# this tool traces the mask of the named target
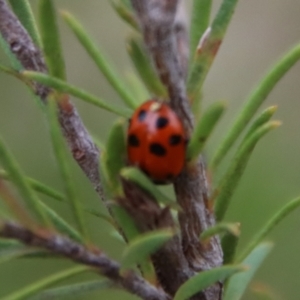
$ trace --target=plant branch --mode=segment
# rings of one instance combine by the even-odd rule
[[[167,87],[170,99],[170,104],[183,122],[188,138],[193,130],[193,119],[186,93],[185,76],[185,68],[182,64],[182,53],[178,47],[177,36],[175,30],[177,20],[176,16],[179,0],[174,0],[170,1],[164,0],[149,0],[145,1],[131,0],[134,9],[144,37],[145,42],[153,59],[162,82]],[[205,245],[199,241],[200,234],[209,227],[213,226],[215,222],[213,213],[208,206],[208,187],[203,162],[199,159],[199,163],[189,169],[185,169],[175,182],[175,190],[178,202],[182,208],[182,212],[179,213],[179,219],[182,235],[182,248],[190,268],[189,272],[207,270],[222,264],[222,252],[218,238],[214,237]],[[212,300],[220,299],[222,291],[222,284],[216,284],[199,295],[198,299]]]
[[[59,107],[59,122],[68,145],[73,157],[89,179],[100,196],[103,198],[103,194],[100,182],[98,167],[98,159],[99,155],[98,151],[80,118],[76,109],[70,101],[67,95],[64,95]],[[33,42],[30,36],[14,14],[10,9],[5,0],[0,0],[0,32],[3,38],[6,42],[11,51],[22,65],[24,69],[47,73],[47,68],[45,64],[43,56],[39,48]],[[39,96],[42,102],[46,104],[48,95],[52,91],[43,85],[33,82],[33,87],[35,94]]]
[[[48,235],[44,236],[29,230],[15,223],[8,222],[1,225],[0,236],[3,238],[15,239],[27,245],[46,249],[54,254],[60,255],[81,264],[93,267],[102,275],[108,278],[117,285],[136,295],[137,295],[146,300],[170,300],[171,298],[167,294],[151,285],[133,271],[129,271],[123,274],[120,273],[120,267],[118,263],[108,258],[106,255],[99,251],[92,251],[77,243],[65,237],[58,235]]]
[[[3,38],[8,45],[11,51],[19,61],[25,69],[29,70],[33,70],[41,72],[47,72],[47,70],[41,51],[36,47],[31,38],[21,23],[15,15],[10,9],[5,0],[0,0],[0,31]],[[33,84],[36,92],[41,98],[44,102],[49,92],[49,89],[39,84]]]

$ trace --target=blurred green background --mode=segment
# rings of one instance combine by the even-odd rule
[[[206,154],[209,159],[232,120],[239,110],[246,96],[274,62],[285,52],[300,40],[300,0],[240,0],[223,45],[206,81],[204,91],[204,106],[224,98],[229,104],[228,110],[217,129],[206,150]],[[280,105],[275,118],[283,121],[283,126],[265,137],[256,148],[237,191],[227,216],[228,220],[241,222],[242,235],[239,250],[243,247],[268,218],[288,201],[300,194],[300,117],[300,68],[299,63],[289,72],[270,95],[264,107],[275,104]],[[28,175],[38,179],[58,189],[62,188],[53,156],[46,123],[42,112],[24,85],[13,78],[0,73],[0,133]],[[275,247],[256,276],[254,280],[271,287],[279,299],[299,300],[298,288],[300,283],[300,217],[299,209],[288,217],[272,234],[269,239],[275,241]],[[84,0],[55,0],[57,9],[69,11],[76,15],[103,49],[110,55],[110,59],[120,72],[125,75],[132,71],[132,67],[126,55],[126,37],[131,33],[130,28],[117,18],[108,1]],[[118,98],[88,57],[66,25],[59,19],[69,83],[70,82],[100,96],[108,101],[119,102]],[[28,258],[0,265],[0,297],[19,288],[56,270],[71,266],[71,263],[58,260],[39,260],[33,264]],[[87,104],[74,100],[86,125],[95,135],[104,140],[115,116]],[[118,258],[123,245],[114,237],[110,235],[111,228],[102,221],[91,219],[89,224],[92,234],[98,245],[113,257]],[[98,209],[104,209],[102,205],[77,166],[73,162],[74,176],[82,201],[88,206]],[[75,299],[133,299],[136,298],[124,292],[110,290]],[[61,212],[64,217],[71,219],[67,207],[47,198],[47,203]],[[258,296],[249,291],[244,299],[259,299]],[[214,13],[219,5],[221,1],[214,1]],[[4,54],[0,52],[1,62],[7,62]],[[85,274],[81,279],[96,278]],[[37,0],[30,1],[35,9]]]

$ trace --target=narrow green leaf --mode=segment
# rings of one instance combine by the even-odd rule
[[[299,44],[288,52],[287,54],[283,56],[267,74],[261,81],[258,85],[248,97],[241,111],[238,115],[230,129],[221,142],[213,157],[211,164],[212,168],[216,169],[222,160],[239,136],[251,119],[257,110],[273,89],[277,84],[282,77],[293,67],[300,58],[300,44]]]
[[[134,29],[138,31],[139,31],[139,28],[132,10],[128,8],[128,6],[121,1],[115,1],[111,0],[110,2],[112,6],[121,19],[122,19]]]
[[[0,251],[6,250],[12,248],[16,247],[20,247],[22,244],[19,242],[15,240],[6,239],[4,238],[0,238]]]
[[[0,45],[4,52],[7,56],[9,59],[11,65],[15,70],[19,71],[25,68],[23,68],[23,67],[16,57],[10,50],[10,48],[6,41],[4,39],[1,33],[0,34]]]
[[[240,180],[243,173],[248,162],[252,152],[257,142],[267,133],[273,129],[277,128],[281,123],[277,121],[270,121],[259,128],[253,133],[251,135],[239,148],[230,165],[227,171],[221,180],[219,185],[216,189],[215,193],[217,196],[215,206],[215,212],[217,220],[220,221],[222,220],[226,212],[230,202],[233,194]]]
[[[124,117],[130,117],[131,113],[129,110],[109,104],[95,96],[90,94],[85,91],[81,89],[71,85],[64,81],[48,75],[42,73],[31,71],[23,71],[22,74],[24,77],[38,82],[47,86],[51,87],[60,92],[63,92],[74,96],[88,103],[92,104],[96,106]]]
[[[62,179],[67,197],[68,200],[72,209],[73,215],[76,222],[77,228],[86,241],[87,239],[87,230],[80,207],[80,203],[76,192],[75,185],[73,179],[71,175],[71,171],[68,162],[68,155],[57,118],[57,104],[54,99],[49,99],[49,105],[48,114],[50,129],[51,138],[54,152]]]
[[[60,202],[67,203],[68,201],[63,194],[40,182],[32,178],[26,177],[26,179],[30,186],[33,190],[51,198]],[[56,228],[60,230],[60,232],[65,233],[70,237],[75,240],[80,240],[79,235],[73,228],[71,228],[62,218],[61,223],[63,223],[59,225],[60,221],[58,220],[54,220],[55,216],[53,215],[54,211],[50,212],[50,213],[46,211],[50,209],[49,207],[44,207],[44,209],[49,216],[49,217],[56,226]],[[114,222],[109,216],[90,208],[81,206],[81,209],[89,214],[106,221],[112,225],[115,226]],[[6,180],[10,180],[9,176],[4,170],[0,170],[0,177]],[[70,227],[70,231],[66,228],[63,227]],[[43,207],[45,204],[41,202]],[[56,217],[60,218],[59,216]]]
[[[135,223],[129,214],[125,210],[124,208],[120,206],[117,202],[111,200],[108,204],[108,208],[117,224],[116,227],[119,233],[125,241],[130,240],[139,234],[139,230],[137,228]],[[108,178],[105,161],[105,156],[102,150],[100,156],[99,171],[103,190],[104,196],[105,194],[106,199],[113,199],[113,195],[111,194],[111,190],[108,183]]]
[[[255,248],[246,258],[243,262],[244,265],[249,266],[249,269],[243,273],[234,275],[230,280],[225,291],[224,300],[240,300],[242,297],[247,287],[255,273],[271,250],[273,245],[270,243],[262,243]]]
[[[231,233],[227,233],[222,237],[221,242],[221,244],[223,252],[223,263],[224,265],[228,264],[232,264],[234,261],[237,247],[239,240],[239,236],[233,235]]]
[[[51,289],[43,291],[35,296],[29,298],[29,300],[39,300],[60,299],[64,299],[68,297],[72,298],[87,295],[88,293],[100,290],[111,287],[112,283],[108,280],[107,279],[103,279],[101,280],[89,281],[81,283],[78,283]]]
[[[0,64],[0,69],[1,71],[10,75],[12,75],[16,76],[16,74],[17,72],[13,69],[10,67],[8,67],[4,65]],[[0,37],[1,39],[1,35]]]
[[[124,130],[124,120],[118,120],[113,126],[109,134],[106,146],[106,150],[104,153],[104,161],[107,174],[108,184],[112,194],[116,196],[121,196],[123,193],[122,185],[121,184],[119,175],[121,168],[123,168],[125,164],[126,156],[126,150]]]
[[[41,223],[47,227],[50,225],[49,221],[44,212],[39,205],[39,200],[35,194],[34,194],[25,178],[25,177],[21,169],[10,152],[6,147],[0,136],[0,161],[9,174],[12,180],[16,186],[23,200],[24,201],[29,212],[32,212],[38,219]]]
[[[274,228],[280,222],[289,214],[299,207],[300,205],[300,197],[298,197],[288,203],[277,212],[259,231],[252,240],[243,252],[238,260],[240,261],[244,259],[258,244],[262,242],[262,241]]]
[[[124,102],[129,108],[136,109],[137,104],[134,98],[129,94],[128,89],[125,84],[118,75],[112,66],[112,64],[105,55],[101,49],[100,51],[91,38],[90,38],[81,25],[71,14],[67,12],[63,12],[62,15],[64,19],[72,30],[82,45],[90,56],[94,61],[100,70],[107,80],[116,91]]]
[[[26,180],[29,184],[32,189],[38,192],[48,196],[59,201],[64,201],[64,195],[59,192],[40,182],[34,179],[27,177],[26,176]],[[6,180],[10,180],[11,179],[8,173],[3,170],[0,170],[0,178],[2,178]]]
[[[217,53],[226,32],[232,16],[236,6],[239,0],[223,0],[219,10],[212,24],[210,29],[204,33],[205,37],[203,40],[202,45],[197,49],[197,53],[189,75],[188,80],[187,88],[188,94],[192,102],[196,100],[200,93],[202,88],[203,83]]]
[[[231,266],[225,266],[217,268],[212,269],[208,271],[203,271],[192,277],[188,280],[180,287],[175,295],[174,300],[185,300],[189,299],[194,295],[202,291],[216,282],[223,281],[231,276],[235,273],[245,271],[245,267],[238,265]]]
[[[245,140],[244,141],[250,137],[252,133],[254,133],[256,129],[257,129],[269,121],[277,110],[278,106],[270,106],[261,112],[253,122],[246,134],[243,140]]]
[[[83,240],[79,233],[71,226],[61,217],[53,210],[44,203],[40,201],[39,204],[41,206],[43,210],[57,230],[61,233],[82,244]]]
[[[33,295],[46,288],[57,283],[74,276],[84,272],[90,271],[91,269],[85,266],[81,266],[79,267],[75,267],[71,269],[59,272],[46,278],[29,285],[22,289],[2,298],[2,300],[19,300],[28,299],[28,297]]]
[[[215,226],[211,227],[206,230],[200,235],[200,239],[203,241],[204,241],[214,236],[215,235],[223,234],[225,233],[236,236],[239,236],[240,232],[240,223],[232,223],[220,222],[222,223],[217,223]]]
[[[140,235],[140,233],[134,221],[130,215],[128,214],[124,208],[115,203],[114,203],[110,205],[110,209],[114,218],[119,226],[118,229],[119,234],[118,238],[122,237],[123,241],[128,242],[132,241]],[[139,262],[139,266],[142,272],[144,278],[150,282],[155,282],[155,272],[152,264],[150,260],[144,260],[141,262]]]
[[[2,207],[0,207],[1,211],[2,218],[5,220],[9,220],[16,219],[25,227],[33,230],[37,228],[39,225],[33,220],[31,215],[25,209],[22,203],[16,198],[14,194],[8,186],[4,183],[2,179],[0,179],[0,198],[2,201],[0,203]],[[3,205],[1,204],[5,204],[5,206]]]
[[[167,93],[165,88],[158,77],[156,72],[151,62],[151,60],[147,54],[140,39],[136,37],[131,37],[128,41],[127,51],[137,72],[145,85],[151,94],[155,96],[162,97],[166,97]]]
[[[130,10],[132,10],[132,5],[130,0],[120,0],[123,4],[124,5]]]
[[[224,102],[216,102],[207,109],[204,113],[200,120],[195,127],[195,128],[190,141],[188,145],[187,153],[187,157],[192,163],[196,161],[199,155],[203,149],[209,136],[225,110],[226,106]]]
[[[100,212],[90,208],[84,208],[84,211],[95,217],[96,217],[106,222],[115,228],[117,227],[115,220],[107,214],[105,213]]]
[[[0,251],[0,265],[7,262],[24,257],[26,257],[28,256],[36,258],[37,257],[42,257],[40,256],[44,254],[47,252],[36,249],[27,247],[23,245],[18,245],[18,246],[8,250]]]
[[[7,205],[15,215],[19,221],[27,227],[33,229],[38,226],[35,224],[27,213],[14,197],[14,196],[10,191],[1,181],[3,179],[0,179],[0,195]],[[82,240],[78,233],[58,215],[54,211],[41,201],[38,201],[38,204],[41,208],[45,215],[60,232],[64,234],[77,241],[82,242]]]
[[[33,41],[36,46],[40,47],[41,45],[40,39],[35,20],[29,3],[28,0],[9,0],[14,12],[17,16],[20,21],[31,37]]]
[[[154,231],[147,233],[145,233],[131,241],[125,249],[123,253],[122,262],[122,269],[126,269],[130,268],[139,263],[147,259],[150,255],[154,253],[160,248],[168,241],[174,236],[174,231],[169,229]]]
[[[104,144],[102,140],[98,137],[97,137],[93,134],[92,133],[92,138],[94,143],[100,151],[104,149]]]
[[[175,202],[175,201],[170,198],[161,192],[153,182],[140,170],[134,167],[126,167],[121,170],[120,175],[125,179],[133,182],[142,188],[155,198],[158,202],[169,206],[178,209],[178,207]]]
[[[212,5],[212,0],[194,0],[193,2],[192,11],[192,15],[190,33],[190,55],[191,59],[193,59],[195,54],[196,49],[200,39],[209,25],[211,9]]]
[[[52,0],[39,0],[39,22],[44,54],[49,72],[49,74],[60,79],[66,80],[65,65],[62,52],[61,45],[54,6]]]
[[[112,203],[109,207],[111,210],[114,218],[122,231],[120,233],[126,241],[130,241],[139,235],[140,233],[134,221],[130,215],[128,214],[124,208],[115,203]]]
[[[150,95],[148,91],[138,75],[135,75],[137,74],[133,72],[129,72],[126,74],[126,78],[128,83],[129,84],[133,94],[136,99],[136,100],[139,105],[143,103],[146,99],[150,99],[151,96]]]

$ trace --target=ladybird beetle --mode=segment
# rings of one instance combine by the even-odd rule
[[[129,123],[127,138],[127,147],[128,159],[130,163],[139,167],[145,173],[156,183],[167,183],[173,180],[182,170],[185,162],[186,146],[186,137],[182,123],[174,111],[170,108],[168,104],[155,100],[149,100],[136,109]]]

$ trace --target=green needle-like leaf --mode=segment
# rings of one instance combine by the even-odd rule
[[[111,193],[115,196],[122,196],[123,192],[119,174],[122,167],[124,167],[126,158],[126,150],[124,130],[124,120],[120,120],[114,124],[111,130],[107,141],[106,150],[104,153],[104,160],[108,182],[109,187]]]
[[[140,238],[140,233],[134,221],[131,216],[127,213],[125,209],[117,204],[111,204],[110,208],[115,219],[120,228],[119,231],[125,241],[130,243]],[[150,260],[146,259],[142,260],[138,262],[144,278],[150,282],[155,282],[155,273],[154,268]],[[132,258],[128,257],[129,261]],[[118,237],[120,238],[120,234]]]
[[[204,38],[203,43],[197,51],[196,56],[189,75],[187,88],[188,94],[192,102],[197,100],[202,88],[203,83],[216,55],[221,44],[234,11],[237,4],[239,0],[223,0],[220,8],[213,22],[209,31],[204,34],[208,35]]]
[[[9,59],[11,65],[15,70],[19,71],[23,69],[23,67],[14,54],[10,51],[10,47],[9,46],[0,33],[0,46]]]
[[[240,223],[231,223],[221,222],[219,223],[218,223],[214,226],[209,228],[203,232],[200,236],[200,239],[204,241],[212,237],[212,236],[226,233],[229,234],[236,236],[239,236],[240,232]]]
[[[200,39],[209,25],[211,9],[212,5],[212,0],[194,0],[193,3],[192,12],[192,16],[190,32],[190,55],[191,59],[193,59],[195,54],[196,49]]]
[[[54,99],[50,99],[48,113],[50,129],[51,136],[54,152],[62,179],[67,197],[70,204],[77,227],[80,233],[81,233],[85,240],[87,240],[87,231],[80,206],[80,203],[76,192],[75,185],[73,179],[71,175],[71,171],[68,162],[68,154],[65,145],[57,118],[57,104]]]
[[[238,150],[232,162],[220,183],[215,192],[217,195],[215,207],[215,212],[217,220],[220,221],[222,220],[226,212],[230,202],[232,195],[236,188],[248,162],[252,152],[257,142],[267,133],[271,130],[277,128],[281,123],[277,121],[270,121],[259,128],[244,142]]]
[[[278,106],[270,106],[261,112],[253,122],[243,140],[245,140],[244,141],[250,137],[252,133],[256,131],[256,129],[257,129],[269,121],[277,110]]]
[[[10,187],[7,186],[1,178],[0,180],[0,198],[3,202],[0,202],[0,208],[1,216],[4,220],[8,220],[15,219],[19,222],[24,226],[33,230],[37,228],[38,227],[37,223],[33,220],[32,216],[27,211],[24,207],[22,203],[16,198],[14,194],[11,190]]]
[[[131,216],[127,213],[125,209],[117,204],[114,203],[110,205],[110,208],[112,212],[114,218],[121,229],[122,233],[121,231],[120,233],[126,241],[130,241],[137,237],[140,233],[134,221]]]
[[[49,227],[50,223],[44,212],[39,205],[39,200],[31,189],[21,169],[18,165],[14,158],[4,144],[4,143],[0,137],[0,161],[9,174],[12,180],[16,186],[21,196],[27,207],[28,211],[33,213],[43,225]]]
[[[145,102],[145,99],[150,99],[150,94],[149,92],[142,81],[141,81],[140,77],[133,72],[129,72],[126,74],[126,78],[129,85],[131,89],[134,96],[139,104],[141,104]]]
[[[299,207],[300,205],[300,197],[298,197],[288,203],[275,214],[259,231],[246,248],[241,255],[238,260],[240,261],[244,259],[258,244],[262,242],[262,241],[274,228],[280,222],[289,214]]]
[[[55,11],[54,6],[52,0],[39,0],[39,22],[44,54],[49,72],[49,74],[60,79],[66,80],[65,65],[63,57],[57,24]]]
[[[75,267],[71,269],[59,272],[46,278],[29,285],[22,289],[2,298],[2,300],[20,300],[27,299],[31,296],[48,287],[69,278],[84,272],[90,271],[91,269],[85,266],[81,266],[79,267]]]
[[[228,264],[232,264],[234,261],[237,247],[239,240],[239,236],[234,235],[230,233],[226,233],[222,238],[221,240],[221,244],[223,252],[223,263],[224,265]]]
[[[242,297],[247,287],[255,273],[271,250],[273,245],[270,243],[262,243],[255,248],[243,261],[243,265],[249,266],[248,270],[240,274],[235,275],[230,279],[226,289],[225,290],[224,300],[240,300]]]
[[[231,266],[225,266],[206,271],[201,272],[196,275],[192,277],[188,280],[180,287],[175,295],[174,300],[185,300],[189,299],[194,295],[210,286],[216,282],[223,281],[231,276],[235,273],[245,271],[245,267],[241,265],[233,265]]]
[[[26,180],[29,184],[31,188],[40,193],[48,196],[59,201],[64,201],[64,195],[59,192],[40,182],[34,179],[26,177]],[[0,170],[0,178],[2,178],[6,180],[11,180],[11,179],[8,173],[3,170]]]
[[[120,116],[126,117],[130,117],[131,113],[129,110],[125,109],[106,103],[102,100],[97,97],[90,94],[83,90],[71,85],[64,81],[48,75],[42,73],[31,71],[25,71],[21,73],[24,77],[38,82],[47,86],[51,87],[60,92],[69,94],[74,96],[86,102],[94,105],[101,108],[114,113]]]
[[[7,250],[22,246],[24,247],[21,243],[15,240],[11,240],[3,238],[0,238],[0,251]]]
[[[23,245],[19,245],[15,247],[8,250],[0,251],[0,265],[7,262],[17,259],[25,257],[38,258],[42,257],[47,252],[36,249],[27,247]]]
[[[126,103],[129,108],[134,109],[137,107],[137,103],[133,97],[129,94],[128,89],[117,73],[112,66],[111,62],[108,62],[108,58],[104,55],[103,51],[98,49],[98,48],[92,40],[85,31],[81,25],[71,14],[67,12],[63,12],[62,15],[64,19],[70,27],[75,34],[79,41],[94,61],[100,70],[111,85],[116,91],[124,102]]]
[[[118,1],[111,0],[110,2],[112,6],[121,19],[122,19],[134,29],[138,31],[139,31],[139,28],[134,15],[131,9],[127,8],[129,7],[121,1],[116,2]]]
[[[204,147],[206,142],[212,131],[222,115],[226,107],[225,102],[217,102],[210,106],[204,113],[200,120],[197,124],[193,133],[190,141],[188,145],[187,153],[187,157],[189,161],[193,162],[197,161],[197,159]]]
[[[125,241],[129,241],[138,235],[139,235],[139,230],[138,230],[134,221],[130,215],[126,212],[124,208],[120,206],[116,201],[112,201],[108,203],[113,217],[116,221],[118,227],[118,231]],[[100,157],[99,170],[105,197],[106,196],[109,199],[113,198],[110,187],[108,181],[108,177],[107,173],[105,160],[105,156],[102,151]]]
[[[17,76],[17,72],[13,69],[10,67],[8,67],[4,65],[0,64],[0,71],[1,71],[10,75]],[[1,39],[1,34],[0,37]]]
[[[26,177],[26,179],[33,190],[49,197],[55,200],[65,203],[69,202],[68,201],[63,194],[40,182],[34,179]],[[103,213],[96,211],[93,209],[81,206],[81,209],[89,214],[106,221],[107,222],[114,226],[116,226],[115,225],[112,219],[107,215]],[[62,220],[62,224],[61,225],[57,224],[57,229],[61,228],[60,232],[67,233],[67,235],[71,237],[71,238],[79,241],[80,240],[79,236],[77,232],[75,232],[73,228],[69,228],[72,230],[62,230],[65,226],[69,226],[68,224],[64,224],[64,220]],[[0,178],[2,178],[6,180],[10,180],[10,179],[8,175],[5,171],[1,170],[0,171]],[[49,215],[50,219],[54,218],[53,217],[51,212]],[[51,209],[48,207],[43,207],[45,208],[47,214],[47,209]],[[55,226],[56,222],[56,221],[52,220]]]
[[[146,191],[150,194],[160,203],[171,206],[171,207],[178,208],[175,202],[160,191],[157,187],[143,172],[138,169],[134,167],[126,167],[128,168],[123,168],[120,173],[121,176],[125,179],[131,181],[135,183]]]
[[[142,43],[140,39],[136,37],[131,37],[128,41],[127,51],[137,72],[145,85],[151,94],[155,96],[162,97],[166,97],[167,93],[165,88],[158,77],[156,72],[152,64],[151,65],[151,60],[144,49]]]
[[[31,37],[36,46],[41,46],[40,38],[38,32],[35,20],[29,3],[28,0],[9,0],[10,3],[15,13],[20,21]]]
[[[168,229],[164,229],[166,230],[153,231],[149,233],[145,233],[131,241],[125,249],[123,253],[122,264],[122,269],[127,269],[132,267],[136,264],[140,263],[148,258],[152,254],[154,253],[160,248],[169,240],[174,236],[174,231]]]
[[[101,280],[89,281],[86,282],[73,284],[56,288],[51,288],[53,289],[46,290],[35,296],[29,298],[29,300],[40,300],[59,299],[72,298],[82,296],[88,294],[88,293],[100,290],[111,287],[112,283],[108,280],[104,279]]]
[[[47,216],[55,227],[60,233],[64,234],[69,237],[73,240],[78,242],[82,244],[83,240],[79,233],[73,228],[62,218],[53,210],[44,203],[43,202],[39,202],[40,205],[45,212]]]
[[[211,164],[212,168],[216,169],[222,160],[239,136],[251,119],[257,110],[273,89],[277,84],[282,77],[291,69],[300,58],[300,44],[299,44],[288,52],[283,58],[281,58],[262,80],[249,96],[246,101],[241,111],[238,115],[233,124],[224,138],[221,142],[213,157]]]

